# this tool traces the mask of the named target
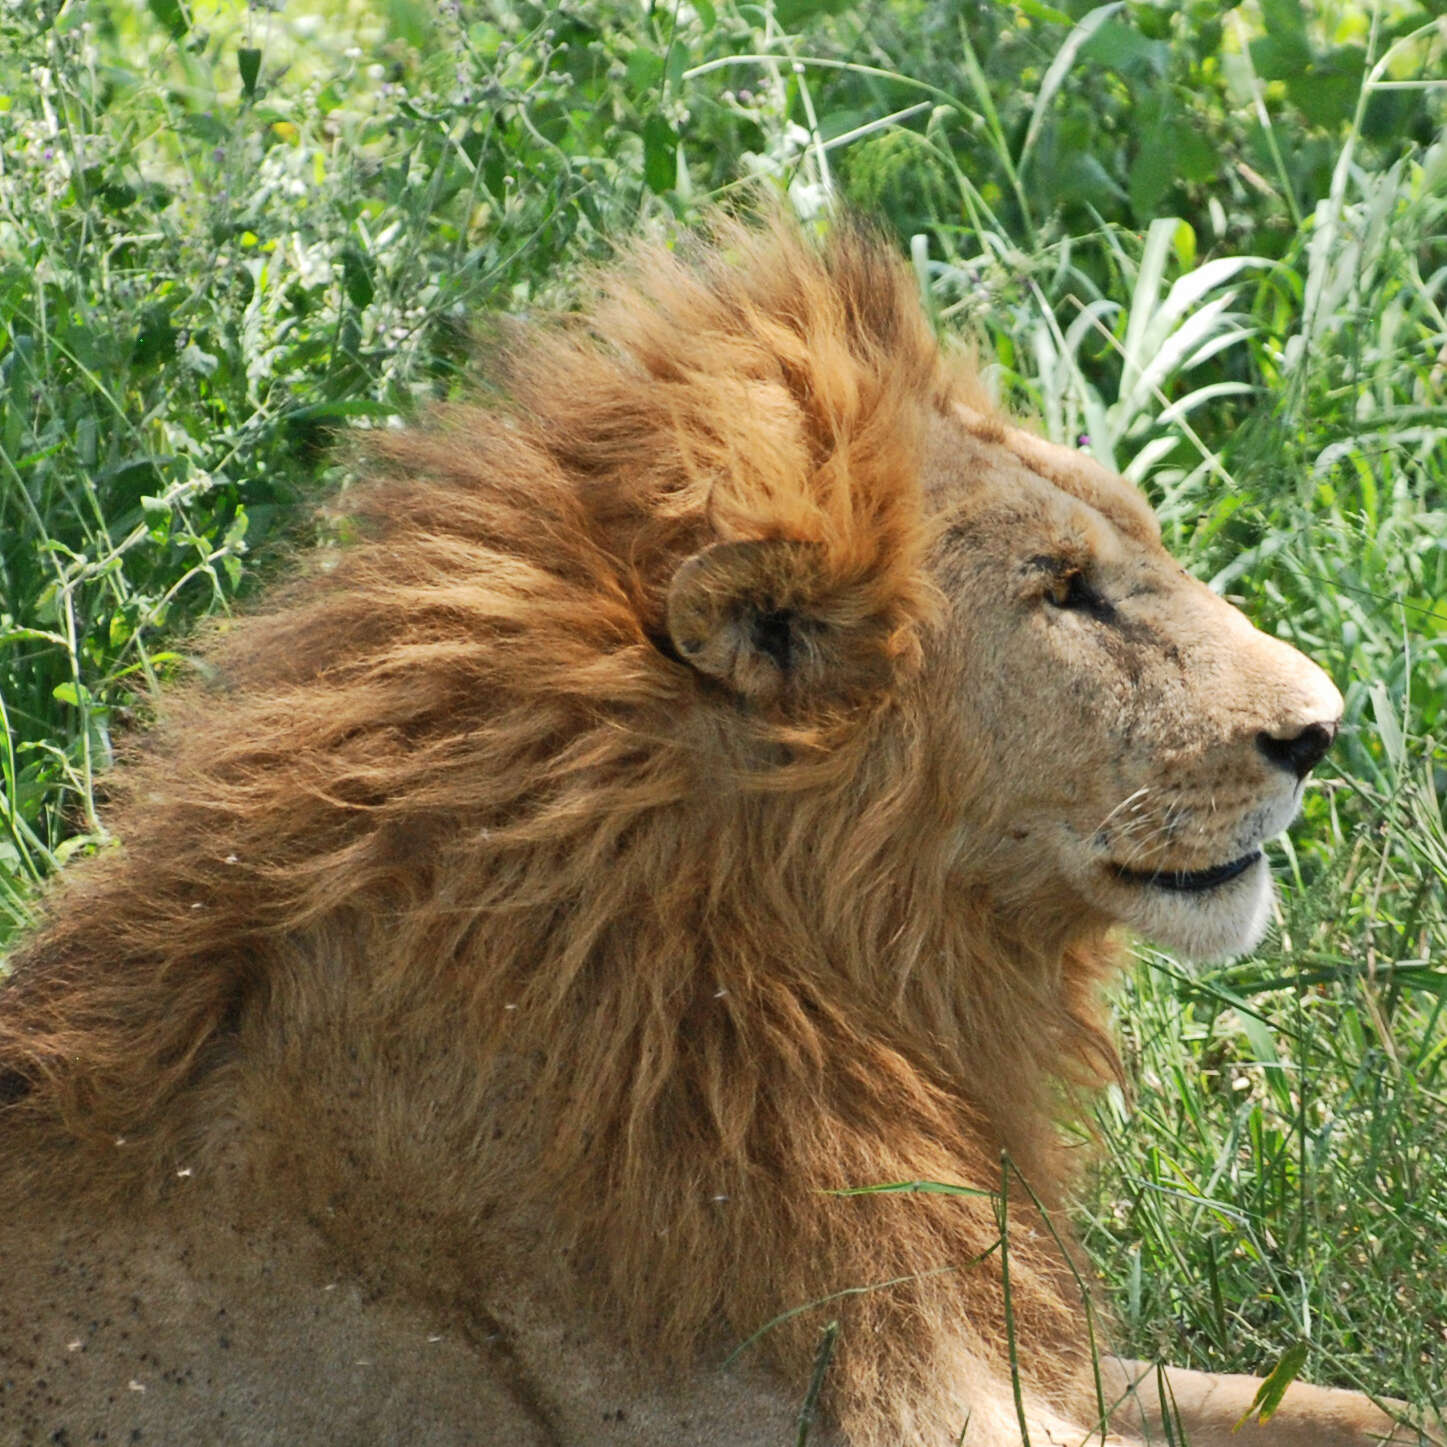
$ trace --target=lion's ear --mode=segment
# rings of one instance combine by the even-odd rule
[[[688,558],[676,571],[666,595],[666,624],[673,645],[684,662],[750,700],[764,701],[776,696],[791,684],[809,686],[828,669],[830,623],[819,605],[824,586],[824,547],[817,543],[785,539],[764,539],[717,543]]]

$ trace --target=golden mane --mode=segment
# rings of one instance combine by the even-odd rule
[[[1034,1345],[1037,1388],[1063,1394],[1082,1357],[1079,1298],[1045,1232],[1011,1237],[1012,1325],[996,1271],[965,1265],[999,1249],[994,1200],[830,1195],[830,1190],[920,1178],[998,1187],[1004,1150],[1049,1206],[1067,1175],[1053,1125],[1056,1091],[1111,1067],[1093,998],[1113,951],[1070,918],[1010,923],[972,891],[959,804],[983,786],[969,759],[941,758],[915,684],[921,637],[940,624],[918,478],[928,418],[961,402],[983,407],[972,375],[941,360],[907,269],[856,227],[817,247],[783,224],[721,227],[712,245],[679,255],[655,246],[609,277],[584,319],[518,334],[499,363],[500,401],[441,409],[415,429],[373,432],[361,447],[363,480],[337,503],[352,535],[251,616],[216,629],[206,651],[214,681],[170,695],[160,726],[112,784],[115,847],[65,876],[2,993],[0,1091],[32,1135],[133,1143],[86,1168],[89,1190],[119,1192],[203,1136],[251,1016],[304,991],[309,939],[351,940],[359,1001],[424,1017],[481,1118],[501,1061],[528,1062],[525,1169],[489,1160],[485,1189],[534,1201],[626,1332],[656,1355],[695,1353],[722,1328],[737,1342],[787,1306],[886,1282],[827,1306],[845,1325],[836,1359],[839,1417],[866,1443],[876,1422],[927,1422],[943,1358],[1006,1365],[1009,1330]],[[668,583],[683,560],[717,540],[766,538],[811,544],[810,597],[832,622],[810,688],[745,706],[680,661],[663,621]],[[823,1316],[806,1312],[765,1335],[763,1347],[791,1370],[807,1369]]]

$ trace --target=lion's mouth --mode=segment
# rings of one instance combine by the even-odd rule
[[[1153,887],[1180,893],[1198,893],[1216,888],[1241,875],[1261,858],[1261,850],[1257,848],[1229,862],[1206,869],[1195,871],[1137,871],[1118,865],[1111,866],[1117,878],[1126,883]]]

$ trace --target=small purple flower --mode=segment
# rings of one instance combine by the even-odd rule
[[[1077,435],[1076,446],[1079,448],[1089,448],[1091,439],[1088,433],[1083,432]]]

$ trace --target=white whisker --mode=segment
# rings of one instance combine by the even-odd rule
[[[1118,802],[1099,823],[1093,832],[1098,833],[1106,828],[1117,815],[1123,810],[1129,808],[1135,813],[1139,810],[1141,802],[1151,791],[1148,785],[1138,789]]]

